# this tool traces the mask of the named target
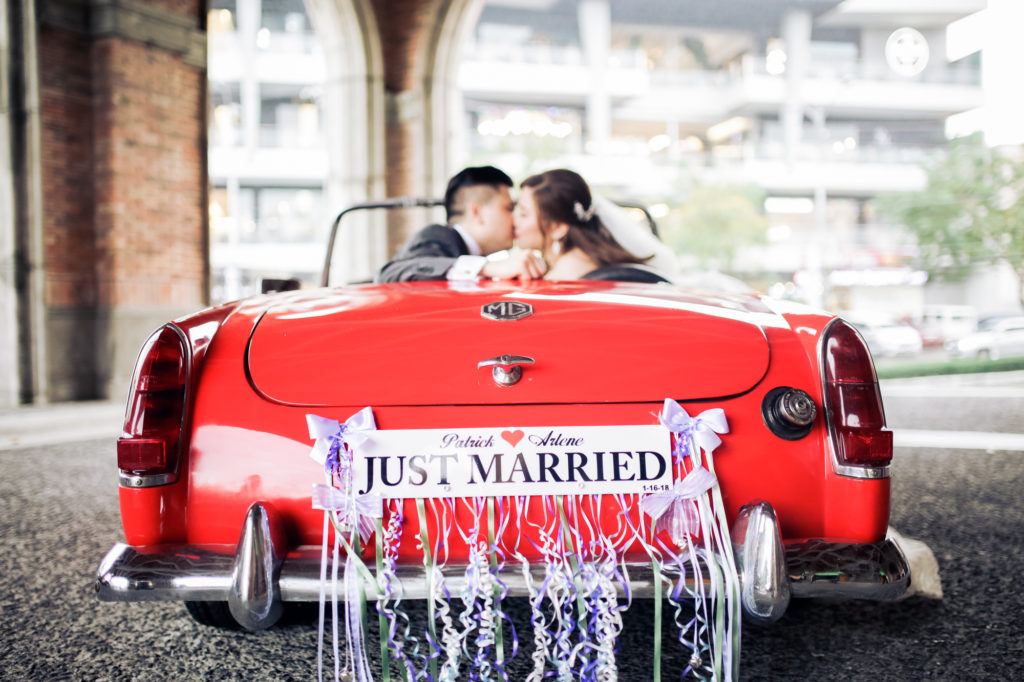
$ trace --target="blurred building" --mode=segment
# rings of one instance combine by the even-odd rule
[[[946,26],[984,6],[984,0],[867,4],[849,0],[726,2],[628,2],[624,0],[491,0],[485,3],[463,52],[457,80],[467,124],[453,140],[455,158],[499,164],[517,177],[554,164],[575,167],[608,192],[655,203],[680,198],[689,181],[755,186],[764,190],[770,223],[767,246],[745,250],[731,267],[766,281],[798,273],[798,283],[814,292],[832,270],[853,270],[835,281],[840,306],[850,303],[850,282],[875,282],[870,270],[902,265],[912,251],[904,235],[874,221],[870,200],[880,192],[921,188],[925,177],[920,164],[946,143],[946,119],[982,104],[977,51],[951,62],[946,57]],[[329,216],[324,215],[324,185],[328,170],[321,99],[326,72],[325,59],[302,0],[212,0],[209,17],[211,232],[212,298],[220,301],[258,291],[260,277],[296,276],[309,284],[317,279]],[[906,293],[920,296],[919,273],[907,272]],[[890,285],[900,273],[888,272],[876,281]]]
[[[806,299],[834,307],[873,305],[908,311],[923,304],[922,274],[902,267],[914,253],[906,235],[877,221],[871,203],[879,193],[923,188],[925,177],[921,164],[946,146],[946,120],[983,104],[978,51],[947,57],[947,26],[985,7],[985,0],[899,0],[883,3],[860,0],[655,1],[599,0],[489,0],[483,9],[458,76],[466,111],[466,142],[471,159],[493,159],[517,176],[559,164],[574,167],[608,192],[655,203],[682,204],[693,181],[755,187],[765,192],[769,226],[766,246],[745,249],[728,267],[769,284],[775,277],[802,289]]]
[[[318,282],[328,224],[323,198],[327,159],[320,102],[326,73],[325,58],[302,0],[211,0],[208,15],[208,73],[210,96],[210,120],[209,137],[211,298],[215,301],[229,300],[259,292],[261,278],[296,277],[309,286]]]
[[[947,26],[985,7],[985,0],[866,2],[862,0],[710,0],[633,2],[628,0],[486,0],[461,45],[450,98],[456,123],[445,137],[449,164],[496,163],[518,178],[550,166],[572,166],[607,193],[655,204],[668,222],[695,182],[759,188],[769,223],[764,245],[746,248],[722,266],[764,288],[834,308],[887,307],[900,314],[912,314],[924,305],[923,274],[906,267],[915,250],[908,235],[877,220],[872,201],[879,193],[923,188],[923,163],[946,146],[948,120],[984,104],[978,48],[949,54]],[[258,292],[260,277],[298,277],[307,285],[318,280],[332,204],[324,192],[330,174],[323,98],[329,69],[314,22],[302,0],[212,0],[208,14],[210,103],[209,169],[211,182],[210,251],[212,300],[225,300]],[[364,270],[347,279],[366,278],[386,255],[383,249],[366,248]]]

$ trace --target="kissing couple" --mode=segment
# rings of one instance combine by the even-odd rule
[[[603,198],[594,196],[584,178],[570,169],[553,169],[529,177],[521,183],[517,202],[510,195],[514,184],[507,174],[493,166],[467,167],[450,179],[444,198],[447,224],[428,226],[412,236],[392,260],[382,267],[374,280],[378,282],[494,279],[606,280],[650,283],[668,282],[676,256],[653,235],[636,226],[620,207]]]

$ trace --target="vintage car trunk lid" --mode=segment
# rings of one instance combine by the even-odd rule
[[[253,387],[266,398],[281,403],[301,406],[586,403],[705,399],[744,393],[756,385],[768,370],[769,348],[762,327],[785,323],[754,298],[687,295],[666,285],[635,285],[598,282],[536,283],[522,285],[484,284],[461,290],[446,283],[421,283],[347,288],[293,295],[268,309],[253,331],[247,354],[247,368]],[[478,368],[479,362],[504,354],[532,357],[536,364],[524,366],[521,380],[513,386],[498,386],[489,367]],[[481,313],[484,305],[512,301],[532,306],[532,314],[513,320],[490,320]]]

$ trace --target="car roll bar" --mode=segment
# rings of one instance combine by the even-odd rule
[[[321,286],[325,287],[329,286],[329,275],[336,237],[342,220],[348,214],[360,210],[381,209],[414,208],[418,207],[431,208],[444,205],[444,200],[409,196],[353,204],[340,212],[333,221],[330,231],[321,279]]]
[[[389,199],[356,203],[342,210],[335,218],[331,226],[320,284],[323,288],[329,286],[329,280],[330,270],[336,238],[343,218],[350,213],[361,210],[384,209],[433,208],[445,205],[443,199],[408,196]],[[614,201],[619,207],[635,210],[642,212],[653,235],[660,238],[656,222],[646,206],[638,202],[626,201]]]

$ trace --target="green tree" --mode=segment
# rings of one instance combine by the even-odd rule
[[[692,187],[686,200],[672,210],[667,218],[662,221],[662,238],[676,253],[694,256],[705,266],[729,268],[737,251],[746,246],[764,243],[769,222],[762,211],[764,194],[755,188],[699,184]]]
[[[917,238],[921,267],[938,279],[962,279],[975,268],[1002,261],[1011,265],[1020,282],[1024,282],[1024,160],[1002,151],[985,146],[979,135],[952,141],[947,154],[927,169],[927,185],[923,191],[890,195],[879,200],[879,210],[906,226]]]

